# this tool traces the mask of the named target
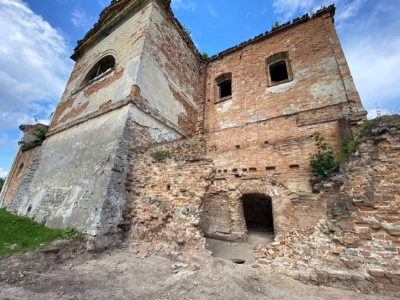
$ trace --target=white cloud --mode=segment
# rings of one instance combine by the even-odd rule
[[[196,8],[196,4],[193,2],[191,2],[185,3],[184,0],[172,0],[171,5],[171,7],[175,9],[179,9],[181,8],[187,10],[194,11]]]
[[[54,108],[59,101],[72,67],[72,63],[68,58],[70,52],[62,35],[39,16],[32,12],[25,2],[19,0],[0,0],[0,57],[0,131],[17,128],[22,123],[30,123],[34,122],[33,116],[44,117],[50,107]]]
[[[215,11],[211,5],[208,5],[207,7],[209,11],[213,17],[217,16],[216,12]]]
[[[351,25],[339,28],[339,35],[342,41],[342,46],[345,52],[355,83],[360,95],[365,108],[371,113],[377,106],[383,110],[389,110],[400,104],[400,91],[399,87],[400,77],[398,70],[400,69],[400,36],[398,28],[400,28],[400,2],[396,2],[385,0],[375,5],[371,6],[371,11],[364,15],[359,15],[353,19]]]
[[[392,107],[394,102],[400,103],[400,91],[399,87],[400,77],[398,70],[400,69],[400,36],[399,32],[400,24],[400,2],[396,0],[383,0],[379,1],[367,0],[336,0],[335,25],[339,35],[351,72],[365,108],[369,111],[371,116],[375,113],[376,102],[383,109]],[[319,1],[315,0],[275,0],[273,5],[276,12],[282,17],[281,21],[288,21],[292,18],[318,9],[322,6],[329,6],[332,2],[328,0]]]
[[[8,172],[4,170],[4,169],[0,167],[0,178],[6,178],[8,176]]]
[[[110,4],[110,0],[99,0],[100,7],[101,6],[104,8],[109,6]]]
[[[91,28],[96,21],[94,18],[86,14],[86,12],[80,8],[76,8],[72,13],[71,21],[75,27],[85,29],[83,30],[87,30]]]
[[[323,7],[326,7],[332,4],[332,0],[275,0],[273,4],[276,13],[281,15],[282,17],[279,21],[284,22],[291,21],[292,18],[300,16],[306,13],[312,14]],[[368,0],[337,0],[335,3],[336,8],[337,8],[335,17],[336,27],[340,26],[344,22],[355,16],[361,8],[364,2]]]

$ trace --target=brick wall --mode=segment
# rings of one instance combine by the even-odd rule
[[[340,172],[315,185],[319,200],[327,205],[327,216],[321,220],[315,228],[308,230],[293,231],[277,243],[260,247],[260,256],[267,259],[262,261],[305,282],[335,286],[343,285],[368,293],[380,293],[400,297],[400,192],[399,172],[400,168],[399,150],[400,146],[400,120],[398,116],[382,117],[367,131],[371,136],[364,136],[359,140],[359,144],[348,160],[340,168]],[[282,261],[289,267],[284,269]],[[267,252],[272,249],[272,255]]]
[[[204,241],[199,228],[200,216],[205,199],[215,171],[212,161],[204,157],[205,141],[201,138],[196,138],[189,140],[177,141],[151,147],[147,149],[143,148],[132,149],[130,156],[130,173],[128,177],[126,186],[127,194],[127,204],[123,213],[124,221],[120,226],[126,233],[128,242],[134,247],[134,251],[144,252],[150,250],[169,255],[175,255],[183,251],[188,255],[200,255],[205,252]],[[151,156],[158,151],[168,151],[171,157],[158,161]]]
[[[9,205],[14,194],[26,173],[39,148],[39,145],[32,147],[23,151],[20,148],[15,158],[11,169],[2,190],[0,198],[0,204],[5,206]]]
[[[340,149],[344,125],[349,130],[348,121],[356,123],[366,117],[334,28],[331,7],[320,11],[311,19],[304,17],[289,25],[285,25],[274,31],[221,53],[211,59],[202,71],[202,79],[205,83],[204,102],[204,115],[200,115],[207,144],[207,155],[213,159],[220,179],[215,185],[209,204],[210,212],[206,234],[231,239],[245,239],[246,230],[243,226],[242,209],[239,198],[231,195],[232,186],[238,186],[240,182],[253,178],[263,179],[265,183],[272,178],[288,190],[287,194],[295,194],[297,200],[280,203],[271,195],[275,209],[274,218],[278,234],[283,234],[283,230],[298,229],[315,226],[319,219],[325,215],[325,206],[311,194],[309,157],[317,151],[312,134],[318,131],[335,150]],[[267,64],[271,57],[280,53],[286,58],[288,80],[276,83],[271,82],[270,70]],[[218,84],[221,79],[231,78],[232,96],[220,99]],[[314,212],[313,217],[307,217],[307,210]],[[287,207],[283,213],[278,213],[281,207]],[[225,210],[230,207],[230,216]],[[227,204],[233,201],[237,204]]]

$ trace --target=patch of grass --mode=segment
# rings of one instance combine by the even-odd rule
[[[73,229],[68,229],[64,230],[60,229],[51,229],[44,227],[44,225],[35,222],[29,218],[12,215],[4,209],[0,209],[0,258],[15,253],[23,253],[37,249],[42,244],[49,244],[56,239],[76,237],[82,235]]]
[[[151,154],[151,157],[157,161],[162,161],[166,159],[167,158],[171,159],[171,153],[167,150],[165,151],[158,151]]]
[[[45,140],[46,136],[46,134],[48,130],[47,128],[38,128],[36,133],[36,137],[40,140]]]

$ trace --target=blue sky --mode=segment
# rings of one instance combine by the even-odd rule
[[[33,124],[37,120],[45,122],[57,106],[73,66],[73,61],[69,59],[78,40],[82,38],[97,20],[102,9],[109,4],[111,0],[0,0],[0,172],[0,176],[5,176],[11,167],[12,161],[17,151],[21,133],[17,127],[21,124]],[[354,79],[364,105],[372,118],[376,113],[376,109],[400,112],[400,0],[335,0],[336,8],[335,24]],[[210,56],[249,39],[270,29],[276,20],[281,23],[331,4],[334,0],[213,0],[172,0],[172,8],[179,21],[191,30],[193,39],[200,52],[207,52]]]

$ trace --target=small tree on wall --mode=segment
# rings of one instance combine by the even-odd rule
[[[311,171],[313,175],[317,176],[324,175],[333,168],[335,167],[335,161],[333,148],[329,146],[324,142],[324,138],[321,136],[319,132],[315,132],[314,135],[315,144],[318,149],[318,153],[312,155],[309,160],[310,160]]]

